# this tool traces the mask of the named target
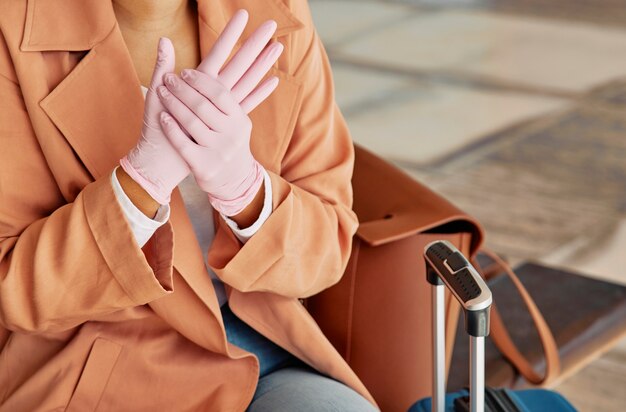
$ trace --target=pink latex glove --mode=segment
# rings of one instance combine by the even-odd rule
[[[228,57],[245,26],[248,14],[240,11],[233,18],[216,43],[211,52],[197,70],[183,70],[181,79],[171,73],[164,77],[166,86],[157,89],[160,98],[167,111],[161,114],[162,128],[172,144],[188,164],[200,188],[208,193],[212,206],[226,216],[233,216],[243,210],[254,198],[263,182],[263,167],[254,158],[250,151],[251,121],[247,114],[270,95],[278,84],[278,77],[272,77],[253,89],[276,61],[283,50],[282,44],[274,43],[265,47],[277,27],[271,20],[261,25],[238,51],[219,74],[215,74]]]
[[[169,203],[172,190],[191,172],[186,163],[172,146],[164,134],[159,121],[160,114],[164,109],[156,93],[156,89],[162,85],[162,78],[165,73],[173,71],[175,66],[175,55],[173,46],[170,40],[162,37],[159,41],[157,59],[145,101],[143,124],[141,135],[136,147],[120,160],[120,165],[130,177],[134,180],[160,204],[165,204]]]

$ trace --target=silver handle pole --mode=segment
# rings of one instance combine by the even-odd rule
[[[432,343],[433,347],[433,383],[432,412],[444,412],[445,406],[445,329],[444,306],[444,284],[437,286],[432,286],[432,309],[433,313],[432,334],[433,339]]]
[[[470,412],[484,412],[485,377],[484,371],[485,369],[485,348],[484,337],[476,337],[470,335]]]

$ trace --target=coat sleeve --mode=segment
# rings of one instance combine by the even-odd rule
[[[13,331],[38,332],[67,330],[95,317],[129,307],[141,305],[172,292],[172,276],[173,232],[170,224],[163,225],[142,250],[134,239],[130,227],[114,194],[109,173],[84,187],[71,204],[65,201],[49,169],[33,129],[5,40],[0,31],[0,191],[0,327]]]
[[[298,56],[293,74],[302,86],[302,100],[293,133],[282,161],[280,174],[269,171],[273,190],[274,211],[257,233],[243,246],[227,230],[222,221],[208,255],[208,263],[224,282],[241,291],[267,291],[290,297],[304,298],[315,294],[339,282],[351,253],[352,239],[359,222],[352,208],[352,193],[351,180],[354,163],[354,147],[345,121],[335,101],[331,68],[323,45],[315,29],[306,1],[298,2],[295,12],[306,26],[293,43],[292,54]]]

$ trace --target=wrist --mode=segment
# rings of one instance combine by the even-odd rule
[[[263,208],[264,201],[265,197],[265,185],[262,181],[261,187],[257,191],[255,196],[251,202],[240,212],[232,216],[226,216],[230,219],[234,221],[239,229],[244,229],[249,227],[255,223],[258,220],[260,215]]]
[[[154,218],[161,204],[154,199],[149,193],[126,172],[122,167],[118,167],[115,172],[120,185],[135,207],[151,219]]]
[[[255,211],[260,199],[260,205],[262,208],[263,198],[260,194],[264,179],[263,166],[255,160],[251,171],[245,179],[243,183],[237,185],[237,187],[242,187],[246,190],[239,195],[229,199],[225,199],[221,197],[216,197],[213,193],[208,193],[209,200],[212,206],[218,211],[224,215],[236,221],[233,217],[242,214],[246,209]],[[260,213],[261,208],[257,209]],[[254,201],[255,205],[251,206]]]
[[[162,205],[168,204],[170,201],[171,190],[166,190],[161,183],[160,185],[145,177],[143,173],[140,173],[139,169],[134,166],[129,155],[120,159],[120,164],[121,168],[137,185],[141,187],[142,191],[146,193],[155,201]]]

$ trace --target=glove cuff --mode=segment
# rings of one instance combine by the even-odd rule
[[[264,181],[264,168],[258,161],[254,160],[251,172],[240,186],[243,190],[243,193],[239,196],[233,199],[228,200],[215,197],[209,193],[208,195],[210,203],[216,210],[229,217],[236,215],[245,209],[254,199]]]
[[[156,184],[143,176],[132,164],[127,155],[120,159],[120,165],[125,172],[138,184],[154,199],[160,204],[163,205],[169,204],[171,193],[163,190],[163,185]]]

